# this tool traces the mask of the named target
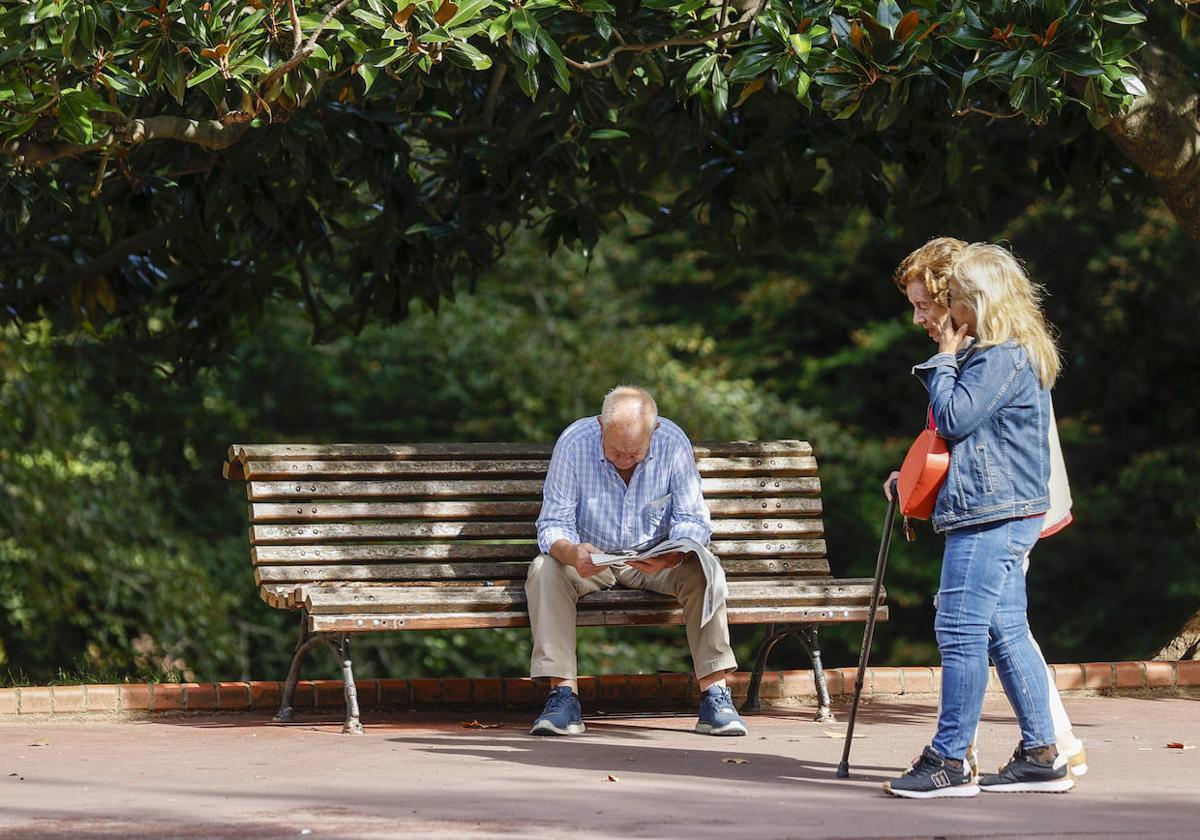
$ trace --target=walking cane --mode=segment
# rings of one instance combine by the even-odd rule
[[[886,568],[898,498],[898,484],[894,480],[891,485],[891,497],[884,522],[874,579],[868,616],[866,623],[855,682],[851,711],[841,760],[836,771],[837,778],[849,778],[849,766],[848,762],[862,688],[873,636],[879,602],[880,592]]]

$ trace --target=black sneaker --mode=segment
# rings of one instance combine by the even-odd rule
[[[974,783],[969,769],[960,761],[944,759],[933,747],[926,747],[920,757],[916,759],[911,768],[899,778],[883,783],[884,791],[897,797],[926,799],[949,797],[974,797],[980,792],[980,787]]]
[[[1012,758],[998,773],[982,775],[979,780],[980,790],[995,792],[1033,792],[1062,793],[1071,789],[1076,784],[1069,771],[1067,756],[1058,754],[1056,749],[1049,747],[1027,750],[1019,745]]]

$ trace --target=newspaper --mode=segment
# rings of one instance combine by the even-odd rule
[[[706,583],[701,622],[701,626],[706,625],[718,609],[727,600],[728,590],[725,573],[718,558],[705,546],[689,538],[677,538],[666,540],[645,549],[631,549],[614,553],[598,553],[590,555],[592,563],[598,566],[622,565],[632,561],[651,559],[667,554],[678,552],[693,553],[697,556],[705,575]]]

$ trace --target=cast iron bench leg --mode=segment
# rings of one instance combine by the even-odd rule
[[[831,701],[825,676],[818,641],[818,628],[797,625],[793,632],[809,654],[813,669],[813,673],[818,702],[818,711],[814,719],[818,722],[828,723],[836,721],[831,709]]]
[[[760,646],[755,658],[755,663],[748,687],[747,696],[740,711],[745,714],[754,714],[761,711],[761,705],[759,697],[761,681],[769,655],[777,643],[789,634],[789,630],[776,632],[774,624],[769,624],[763,641]]]
[[[349,651],[349,640],[347,634],[342,634],[338,639],[337,650],[341,662],[346,708],[346,718],[342,732],[346,734],[365,734],[360,721],[356,685],[352,670],[352,663]]]

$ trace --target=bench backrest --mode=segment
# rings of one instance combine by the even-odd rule
[[[304,586],[391,584],[421,587],[523,581],[529,560],[537,554],[535,523],[541,504],[541,489],[552,447],[547,444],[457,443],[398,445],[350,444],[312,445],[233,445],[225,469],[226,478],[247,480],[252,561],[263,599],[276,608],[298,607],[297,589]],[[810,445],[799,440],[697,443],[694,448],[713,522],[713,545],[730,579],[773,581],[828,577],[817,465]]]

